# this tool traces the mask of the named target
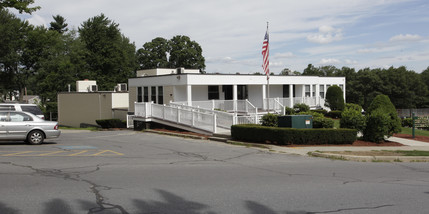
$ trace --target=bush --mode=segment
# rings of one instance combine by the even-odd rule
[[[358,108],[349,108],[345,107],[347,108],[342,112],[340,122],[340,127],[342,128],[346,128],[355,129],[359,131],[363,131],[365,127],[365,118],[361,113]]]
[[[325,144],[352,144],[356,139],[357,131],[352,129],[298,129],[290,128],[268,127],[251,124],[245,125],[233,125],[231,128],[231,135],[234,140],[241,140],[245,141],[265,143],[268,141],[275,144],[285,145],[290,144],[304,145]]]
[[[342,111],[344,108],[344,99],[343,92],[339,86],[333,85],[328,88],[326,94],[325,106],[330,108],[332,110],[337,110]]]
[[[303,103],[298,103],[294,105],[294,109],[297,109],[296,113],[297,112],[306,112],[310,110],[310,107],[307,105]]]
[[[261,122],[262,126],[275,127],[279,126],[278,125],[278,117],[277,115],[268,113],[269,114],[264,115],[261,119]]]
[[[346,103],[345,105],[345,109],[351,109],[359,112],[360,114],[362,111],[362,107],[360,105],[352,103]]]
[[[334,123],[333,119],[322,117],[314,117],[313,120],[313,128],[332,128],[334,127]]]
[[[125,128],[126,126],[126,122],[124,122],[118,119],[103,119],[101,120],[96,120],[96,123],[102,127],[103,129],[114,128]]]
[[[291,115],[295,114],[295,110],[294,109],[289,107],[285,107],[285,114],[287,115]]]
[[[384,140],[384,136],[388,134],[389,128],[389,122],[390,118],[389,118],[388,114],[386,114],[381,110],[375,110],[366,116],[366,127],[363,131],[363,138],[364,140],[378,143]]]
[[[412,124],[412,118],[403,118],[401,122],[402,127],[410,127],[414,126]]]
[[[328,117],[336,119],[341,118],[342,111],[334,110],[327,113],[327,115]]]
[[[328,112],[324,109],[314,109],[316,110],[311,110],[309,111],[320,113],[324,115],[325,116],[326,116]]]
[[[323,118],[324,116],[323,114],[315,112],[309,111],[305,111],[307,112],[302,112],[295,114],[298,115],[309,115],[313,116],[313,118],[319,117]]]

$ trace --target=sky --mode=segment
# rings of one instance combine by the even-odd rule
[[[77,29],[85,21],[102,13],[111,20],[118,24],[122,33],[135,43],[137,49],[141,48],[143,44],[157,37],[169,39],[176,35],[186,35],[201,45],[206,62],[206,73],[251,74],[257,72],[262,73],[262,44],[268,23],[270,42],[270,71],[278,75],[284,68],[301,72],[310,64],[317,66],[333,65],[339,68],[345,66],[357,69],[368,68],[383,68],[405,66],[409,69],[419,73],[429,67],[429,4],[428,0],[250,0],[80,0],[67,1],[63,0],[35,0],[34,6],[41,6],[41,9],[29,15],[15,12],[18,16],[34,25],[43,25],[48,27],[54,16],[59,14],[64,17],[70,28]]]

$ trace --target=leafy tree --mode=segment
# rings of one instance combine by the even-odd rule
[[[5,8],[13,8],[17,9],[21,14],[23,12],[31,14],[33,12],[41,8],[40,6],[33,7],[29,7],[29,5],[34,3],[34,0],[0,0],[0,10],[1,10]]]
[[[330,109],[334,111],[337,110],[342,111],[344,108],[344,101],[343,92],[339,86],[333,85],[327,89],[326,95],[325,106],[330,108]]]
[[[323,76],[323,73],[317,68],[315,68],[312,64],[308,64],[307,68],[305,68],[302,74],[304,76]]]
[[[58,33],[62,34],[67,31],[68,31],[67,27],[68,25],[69,24],[65,23],[66,19],[60,15],[55,15],[57,16],[53,16],[54,21],[52,22],[50,22],[50,26],[49,30],[53,30],[58,32]]]
[[[140,65],[140,69],[164,68],[170,67],[169,66],[169,62],[167,56],[171,49],[169,45],[168,40],[165,39],[160,37],[158,37],[149,42],[144,44],[142,48],[137,51],[137,59]]]
[[[112,90],[117,83],[127,82],[128,78],[132,77],[137,66],[135,55],[135,45],[127,38],[120,33],[119,25],[110,20],[102,14],[91,18],[84,22],[79,29],[80,37],[84,45],[85,53],[85,57],[87,68],[87,78],[96,80],[100,90]]]
[[[359,131],[363,131],[365,127],[365,117],[361,114],[362,107],[356,104],[353,104],[347,103],[341,115],[340,123],[340,127],[342,128],[346,128],[355,129]]]
[[[200,45],[195,41],[191,41],[189,37],[185,36],[178,35],[173,37],[169,42],[171,49],[169,62],[171,68],[183,67],[187,68],[205,70],[205,59],[202,55],[202,49]]]

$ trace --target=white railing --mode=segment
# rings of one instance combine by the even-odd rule
[[[257,112],[257,108],[251,103],[246,99],[246,100],[219,100],[197,101],[192,101],[192,106],[194,107],[212,110],[216,110],[214,109],[221,110],[231,112],[244,112],[250,114],[256,114]],[[184,101],[180,102],[175,102],[169,103],[172,105],[188,105],[188,102]]]
[[[155,118],[186,125],[207,131],[211,132],[216,133],[217,129],[217,115],[215,114],[200,112],[190,109],[182,109],[179,107],[175,107],[150,103],[135,103],[135,116],[147,118]]]
[[[269,110],[273,110],[277,113],[285,115],[285,107],[278,99],[280,98],[265,98],[264,101],[264,108]],[[267,102],[268,104],[268,109],[267,106]]]
[[[237,116],[236,123],[234,124],[261,124],[261,119],[263,115],[258,115],[254,114],[256,115],[246,116]]]
[[[127,128],[134,128],[134,124],[133,119],[134,115],[127,115]]]

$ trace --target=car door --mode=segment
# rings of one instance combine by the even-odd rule
[[[0,139],[7,139],[7,128],[6,124],[8,119],[8,112],[0,112]]]
[[[22,112],[10,112],[9,115],[9,120],[7,123],[6,121],[7,131],[8,132],[7,137],[10,139],[17,140],[21,140],[26,139],[27,135],[28,132],[32,129],[33,125],[33,118],[30,116]]]

